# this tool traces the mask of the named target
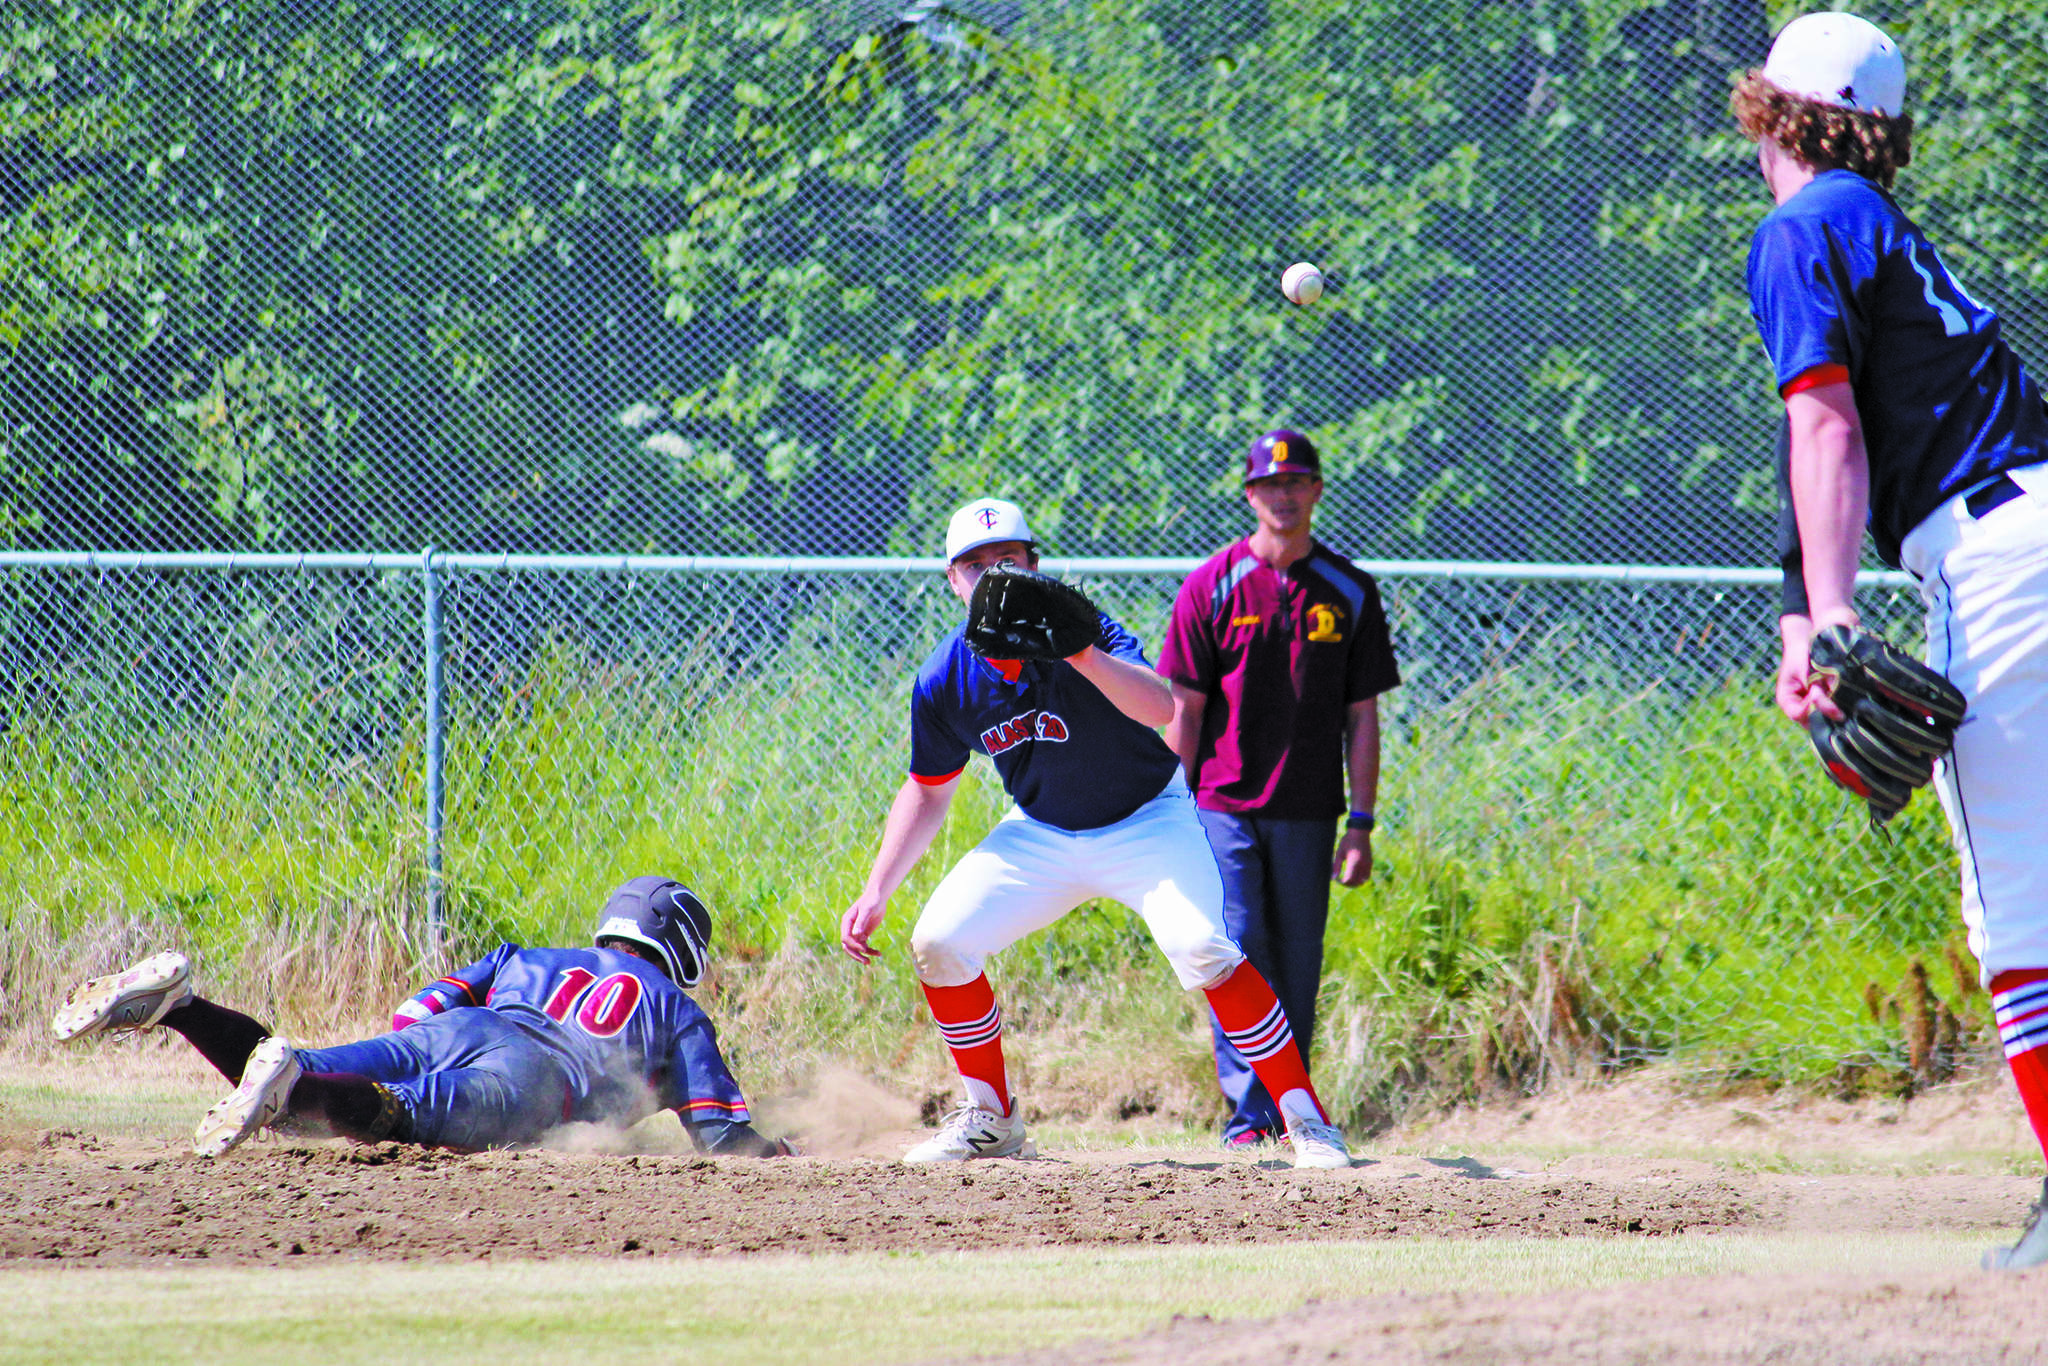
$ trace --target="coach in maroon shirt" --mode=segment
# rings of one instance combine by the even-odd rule
[[[1331,879],[1355,887],[1370,877],[1379,756],[1378,695],[1398,685],[1399,676],[1375,580],[1312,538],[1311,520],[1323,488],[1317,451],[1305,436],[1283,429],[1258,438],[1247,458],[1243,485],[1257,528],[1199,565],[1178,591],[1158,667],[1171,684],[1176,708],[1165,736],[1182,763],[1225,883],[1227,925],[1251,961],[1272,982],[1306,1060],[1314,1026]],[[1281,1137],[1285,1125],[1245,1059],[1218,1029],[1214,1036],[1218,1079],[1234,1110],[1223,1132],[1228,1144],[1253,1144]]]

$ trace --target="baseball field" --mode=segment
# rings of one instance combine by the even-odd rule
[[[1275,1154],[1223,1155],[1203,1134],[1139,1119],[1039,1127],[1042,1158],[944,1170],[903,1168],[893,1157],[919,1126],[911,1103],[854,1076],[824,1077],[803,1097],[811,1154],[781,1162],[697,1158],[665,1115],[623,1134],[564,1131],[543,1151],[466,1156],[306,1139],[254,1142],[212,1164],[189,1155],[190,1120],[223,1088],[182,1053],[153,1040],[97,1042],[73,1053],[17,1056],[1,1081],[0,1358],[10,1362],[483,1359],[655,1361],[723,1354],[758,1361],[1525,1361],[2038,1362],[2048,1326],[2040,1273],[1992,1277],[1975,1269],[1979,1249],[2011,1231],[2031,1192],[2029,1136],[1998,1075],[1959,1079],[1909,1099],[1832,1100],[1794,1089],[1710,1094],[1660,1073],[1439,1115],[1363,1142],[1349,1172],[1296,1172]]]

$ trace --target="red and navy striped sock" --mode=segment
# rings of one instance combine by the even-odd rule
[[[2005,971],[1996,975],[1990,983],[1994,1010],[2007,1060],[2038,1142],[2048,1159],[2048,968]]]
[[[1205,989],[1208,1001],[1229,1040],[1245,1058],[1284,1116],[1328,1120],[1316,1095],[1283,1009],[1263,976],[1247,959],[1222,981]]]
[[[1011,1109],[1002,1044],[1002,1016],[985,973],[962,986],[942,987],[922,984],[930,1009],[953,1056],[970,1100],[978,1107],[1006,1116]]]

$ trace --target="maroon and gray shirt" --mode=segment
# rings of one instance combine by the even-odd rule
[[[1171,681],[1206,696],[1194,781],[1198,807],[1213,811],[1256,814],[1273,819],[1330,819],[1346,811],[1344,732],[1349,705],[1395,688],[1400,680],[1376,583],[1372,577],[1319,543],[1285,571],[1274,570],[1251,552],[1248,537],[1208,558],[1187,578],[1177,595],[1161,652],[1159,671]]]

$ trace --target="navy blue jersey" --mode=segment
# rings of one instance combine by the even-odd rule
[[[1895,566],[1903,537],[1946,499],[1998,473],[2048,458],[2048,423],[2041,392],[2002,339],[1999,317],[1959,286],[1929,242],[1882,189],[1854,172],[1834,170],[1823,173],[1763,219],[1752,242],[1747,271],[1752,310],[1781,388],[1812,371],[1838,366],[1853,389],[1871,467],[1871,525],[1881,558]]]
[[[563,1119],[628,1125],[659,1109],[673,1109],[691,1126],[749,1120],[745,1098],[722,1058],[712,1023],[692,999],[657,968],[632,955],[608,948],[521,948],[507,942],[479,962],[431,983],[399,1007],[393,1022],[395,1030],[452,1009],[485,1007],[515,1024],[560,1060],[571,1084]]]
[[[912,698],[910,775],[918,781],[936,784],[957,776],[975,750],[990,755],[1008,793],[1029,817],[1064,830],[1094,830],[1123,820],[1162,791],[1179,762],[1156,731],[1126,716],[1093,684],[1066,661],[1026,661],[1001,669],[972,651],[957,627],[937,647],[919,670]],[[1104,615],[1096,648],[1121,659],[1147,665],[1141,643],[1119,624]]]

